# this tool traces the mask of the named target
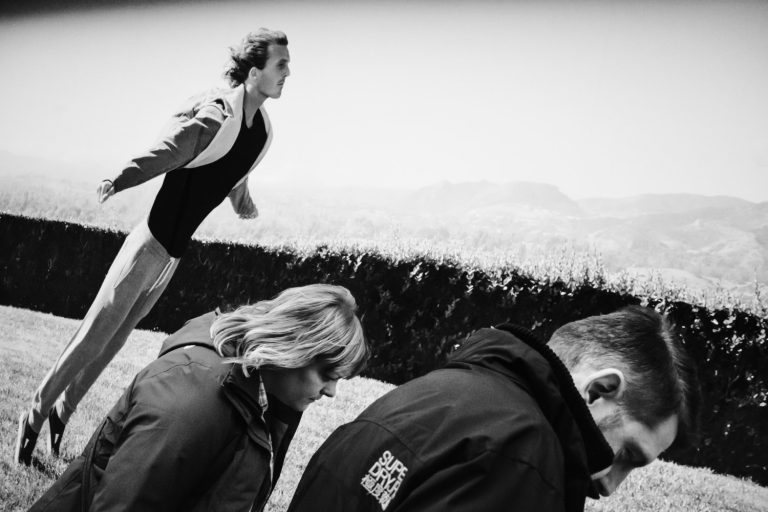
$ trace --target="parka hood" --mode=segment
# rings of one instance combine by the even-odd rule
[[[252,370],[249,377],[246,377],[240,364],[223,364],[226,368],[222,370],[221,379],[222,391],[233,407],[244,420],[249,437],[266,449],[270,449],[271,443],[270,439],[283,439],[281,446],[271,446],[275,455],[274,464],[273,482],[277,481],[288,445],[294,434],[303,414],[293,410],[271,394],[267,395],[269,404],[266,411],[262,411],[259,400],[260,377],[257,370]],[[193,346],[202,346],[216,352],[210,333],[211,325],[221,313],[217,308],[216,310],[190,320],[178,331],[165,340],[160,351],[159,357],[182,347]],[[224,352],[225,357],[235,355]]]
[[[252,372],[250,377],[245,377],[240,364],[227,364],[222,370],[220,378],[223,392],[233,406],[244,419],[249,436],[268,450],[270,446],[262,411],[258,401],[259,391],[259,376],[257,371]],[[165,340],[158,357],[161,357],[179,348],[193,346],[201,346],[209,349],[217,353],[210,332],[211,325],[219,314],[219,309],[187,321],[183,327]]]
[[[203,346],[215,350],[212,339],[210,335],[210,327],[219,312],[218,310],[210,312],[187,321],[182,328],[164,340],[158,358],[177,348],[184,346]]]
[[[587,461],[587,467],[566,467],[566,472],[587,473],[591,475],[607,468],[612,464],[614,453],[595,423],[584,400],[576,388],[570,374],[562,362],[548,346],[527,329],[509,324],[504,324],[493,328],[481,329],[467,339],[465,343],[450,356],[445,368],[481,368],[495,372],[515,382],[528,392],[536,401],[561,442],[564,452],[578,452],[571,456],[565,453],[567,461]],[[578,455],[585,451],[586,457]]]

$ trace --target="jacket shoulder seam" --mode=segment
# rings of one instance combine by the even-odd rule
[[[363,418],[355,420],[355,423],[360,423],[365,422],[376,426],[381,429],[385,431],[405,447],[417,461],[418,463],[423,464],[425,462],[423,458],[419,456],[417,451],[412,448],[410,443],[408,442],[395,432],[391,429],[384,425],[374,420],[370,419]]]
[[[216,366],[199,361],[185,361],[183,362],[176,362],[167,367],[151,373],[145,374],[138,382],[158,378],[182,367],[195,366],[209,370],[216,370]]]

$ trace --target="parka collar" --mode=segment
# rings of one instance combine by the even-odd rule
[[[251,371],[248,377],[246,377],[240,364],[234,363],[230,367],[222,382],[222,385],[225,395],[246,423],[248,435],[257,443],[271,450],[267,427],[263,411],[259,403],[260,376],[257,371]]]
[[[245,377],[240,364],[232,363],[223,363],[221,383],[224,394],[238,413],[242,416],[247,426],[247,434],[257,443],[269,450],[270,446],[264,415],[259,403],[259,393],[260,377],[257,371],[250,372],[250,377]],[[210,329],[213,322],[220,313],[218,309],[190,320],[178,331],[164,341],[159,357],[175,349],[187,346],[201,346],[216,352],[210,333]],[[224,353],[224,357],[229,357],[235,354]]]
[[[478,366],[497,372],[518,383],[535,399],[561,442],[566,458],[566,473],[580,473],[587,477],[609,467],[613,461],[613,451],[595,423],[585,401],[576,389],[569,371],[551,349],[528,330],[511,324],[503,324],[494,329],[482,329],[473,335],[455,352],[449,357],[448,367]]]

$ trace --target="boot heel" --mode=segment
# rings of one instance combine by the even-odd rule
[[[48,450],[50,454],[55,457],[59,457],[60,446],[63,436],[63,434],[66,424],[62,422],[57,413],[54,406],[49,413],[48,421],[49,423]]]

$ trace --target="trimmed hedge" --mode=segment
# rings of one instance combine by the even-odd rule
[[[349,288],[357,300],[374,353],[366,376],[398,384],[439,367],[455,344],[476,329],[507,321],[528,327],[547,339],[559,325],[590,315],[606,313],[628,304],[644,303],[668,314],[677,326],[685,346],[698,362],[704,397],[703,434],[699,447],[666,458],[688,465],[711,467],[720,472],[749,477],[768,485],[768,396],[766,335],[768,320],[737,310],[711,310],[681,302],[638,298],[585,284],[574,288],[561,282],[522,275],[513,268],[487,272],[424,259],[394,260],[372,252],[336,251],[321,247],[311,254],[226,243],[193,241],[163,297],[139,327],[174,332],[188,319],[220,306],[224,310],[273,296],[284,288],[318,282],[335,283]],[[125,234],[69,223],[29,218],[0,213],[0,270],[0,303],[76,318],[84,316],[124,238]]]

